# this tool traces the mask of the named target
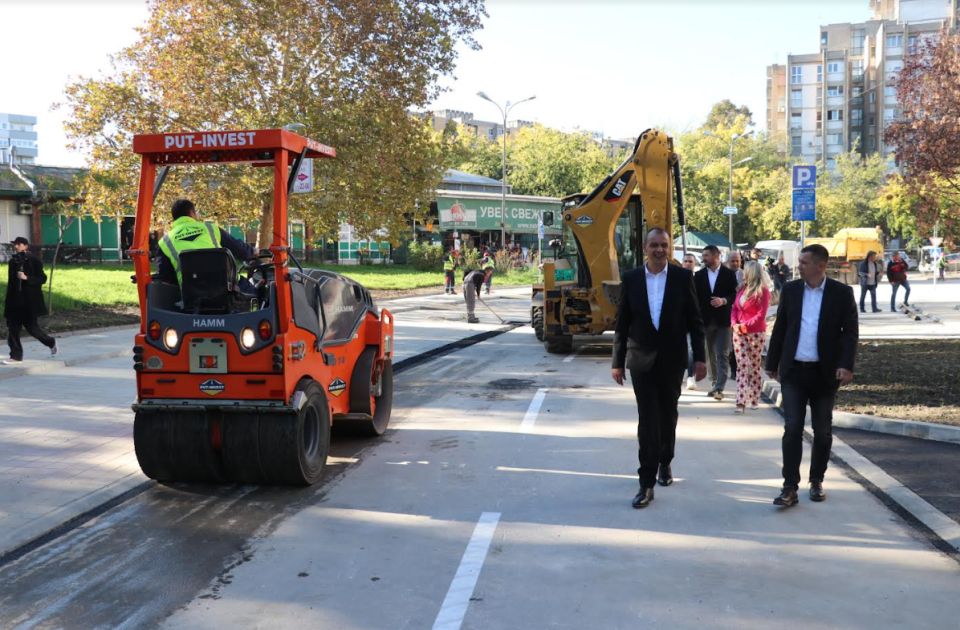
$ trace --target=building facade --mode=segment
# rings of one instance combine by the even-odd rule
[[[780,130],[784,152],[807,163],[820,162],[832,170],[839,154],[855,150],[864,155],[876,153],[889,156],[894,149],[885,142],[884,131],[900,114],[896,93],[896,78],[903,65],[904,56],[915,52],[927,38],[936,38],[943,29],[955,29],[959,0],[869,0],[873,18],[865,22],[833,24],[821,27],[819,52],[789,55],[786,65],[772,65],[767,67],[767,125],[772,136]],[[778,88],[782,76],[783,90]]]
[[[0,113],[0,165],[12,163],[30,165],[35,164],[38,153],[38,140],[36,130],[37,118],[33,116],[4,113]]]

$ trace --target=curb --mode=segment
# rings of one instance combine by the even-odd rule
[[[960,426],[948,425],[887,418],[839,411],[833,411],[833,425],[842,428],[850,428],[906,437],[956,444],[960,444]],[[777,381],[767,380],[763,383],[762,391],[775,407],[782,408],[780,385]]]
[[[831,457],[844,467],[853,478],[894,511],[910,523],[918,527],[935,547],[953,556],[960,551],[960,525],[844,442],[834,435]],[[834,411],[834,422],[836,426],[935,440],[934,434],[941,435],[938,431],[929,432],[926,436],[901,433],[914,425],[924,425],[916,422],[887,419]],[[778,413],[783,414],[780,383],[768,379],[762,386],[763,394]],[[944,425],[930,425],[935,429],[947,429],[946,436],[960,439],[960,428]],[[805,422],[804,435],[809,440],[814,439],[810,428]]]
[[[131,347],[123,350],[117,350],[97,355],[91,355],[78,358],[62,360],[48,360],[32,365],[20,367],[11,367],[7,370],[0,372],[0,381],[16,378],[29,375],[39,374],[56,371],[62,369],[92,363],[97,361],[126,356],[132,354],[132,344]]]
[[[50,541],[98,516],[155,485],[154,481],[147,479],[139,471],[127,475],[109,484],[80,497],[37,519],[23,525],[12,532],[9,540],[0,551],[0,567],[5,566]]]

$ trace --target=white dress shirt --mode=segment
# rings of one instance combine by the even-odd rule
[[[825,276],[820,286],[813,288],[804,282],[804,287],[799,337],[794,360],[805,362],[819,362],[819,356],[817,344],[818,326],[826,278]]]
[[[712,294],[713,293],[719,272],[720,266],[719,264],[716,269],[712,269],[709,267],[707,267],[707,273],[709,285]]]
[[[648,304],[653,325],[655,329],[659,330],[659,327],[667,275],[667,270],[666,266],[660,273],[652,273],[646,265],[644,265],[647,293]]]

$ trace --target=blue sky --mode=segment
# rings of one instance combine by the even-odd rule
[[[482,51],[462,49],[455,78],[442,81],[450,89],[434,103],[434,108],[464,109],[485,120],[500,118],[494,106],[474,96],[481,89],[500,103],[536,94],[537,100],[517,106],[513,116],[568,130],[577,128],[599,131],[611,137],[629,137],[648,127],[661,126],[677,131],[700,124],[713,103],[726,98],[751,108],[759,128],[765,122],[765,66],[784,62],[788,53],[816,52],[820,24],[868,20],[868,0],[640,0],[613,2],[575,2],[571,0],[488,0],[485,28],[477,34]],[[61,1],[47,0],[0,0],[0,23],[18,25],[4,31],[4,50],[9,54],[4,70],[4,88],[0,95],[0,112],[38,115],[39,163],[64,166],[83,165],[83,156],[65,149],[61,111],[50,111],[53,103],[62,100],[62,90],[69,77],[96,75],[109,67],[107,55],[135,41],[134,27],[146,18],[142,0]]]

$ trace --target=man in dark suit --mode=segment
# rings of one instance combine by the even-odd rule
[[[832,445],[832,412],[837,388],[852,381],[858,334],[857,307],[851,287],[826,277],[827,251],[822,245],[811,245],[802,249],[799,261],[799,279],[785,284],[781,293],[777,314],[769,345],[766,368],[771,377],[780,381],[785,424],[782,441],[784,482],[781,494],[774,500],[774,504],[788,507],[796,504],[800,478],[804,421],[807,404],[811,409],[811,422],[814,435],[809,476],[811,501],[825,500],[822,484]]]
[[[644,243],[646,262],[643,267],[625,273],[622,279],[613,349],[612,378],[621,386],[624,381],[624,368],[629,369],[638,407],[639,476],[640,488],[632,503],[634,508],[646,508],[654,498],[654,484],[669,486],[673,481],[671,464],[674,454],[678,414],[677,407],[682,381],[687,365],[687,333],[691,338],[696,379],[700,380],[705,377],[703,330],[690,271],[668,264],[669,239],[664,230],[656,228],[648,233]]]
[[[715,246],[709,245],[704,249],[702,254],[704,265],[695,275],[694,279],[700,312],[703,319],[706,339],[707,357],[707,364],[711,387],[708,396],[712,396],[717,400],[723,400],[723,391],[727,380],[731,342],[731,310],[737,287],[736,272],[721,264],[720,250]]]

